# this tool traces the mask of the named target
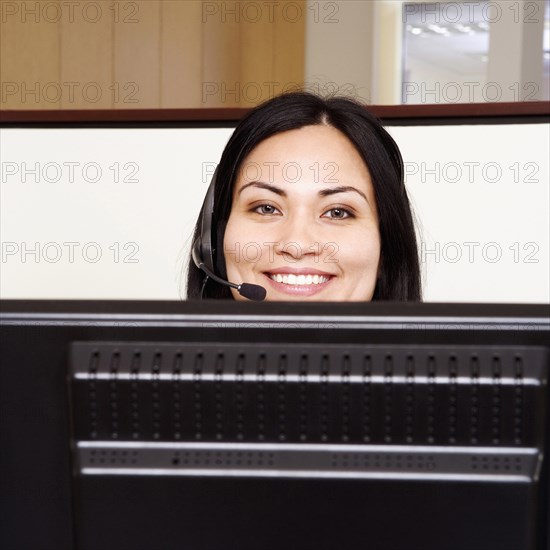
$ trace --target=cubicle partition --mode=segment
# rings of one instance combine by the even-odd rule
[[[246,109],[8,112],[1,113],[1,236],[2,274],[0,289],[1,298],[118,299],[150,299],[177,300],[185,298],[185,271],[189,256],[191,236],[206,189],[224,146]],[[416,218],[425,300],[440,302],[549,302],[549,226],[550,214],[549,171],[550,130],[548,104],[535,102],[531,104],[437,105],[370,107],[381,118],[403,152],[405,181]]]

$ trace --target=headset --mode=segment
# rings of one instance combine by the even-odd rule
[[[200,228],[200,234],[194,242],[192,248],[192,257],[196,266],[206,274],[201,289],[201,299],[203,299],[204,292],[208,277],[225,286],[228,286],[237,290],[239,294],[250,300],[259,301],[264,300],[267,293],[266,289],[259,285],[247,283],[236,284],[232,283],[225,279],[226,275],[224,273],[222,278],[215,274],[217,266],[218,273],[222,273],[222,254],[218,255],[216,263],[216,252],[217,248],[223,248],[223,243],[220,242],[221,234],[218,227],[213,226],[214,200],[215,190],[218,172],[218,168],[216,168],[204,200],[202,209],[202,213],[198,223]]]

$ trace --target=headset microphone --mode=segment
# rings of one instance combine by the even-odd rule
[[[264,300],[267,292],[265,288],[259,285],[247,283],[242,283],[239,285],[232,283],[217,276],[205,266],[204,262],[199,260],[198,255],[199,241],[197,240],[193,248],[192,255],[196,266],[204,272],[205,272],[207,276],[203,284],[203,289],[209,276],[210,278],[221,284],[234,288],[239,292],[239,294],[251,300],[258,301]]]
[[[201,296],[202,297],[205,285],[209,277],[220,284],[234,288],[244,297],[251,300],[258,301],[264,300],[267,293],[266,289],[259,285],[247,283],[235,284],[214,274],[214,269],[216,244],[213,245],[212,238],[213,234],[218,238],[217,231],[212,232],[212,225],[214,206],[214,197],[215,185],[217,177],[217,168],[213,176],[203,204],[202,215],[199,221],[201,231],[200,235],[193,244],[192,249],[192,257],[195,265],[207,275],[203,282]],[[219,271],[223,271],[220,267]]]

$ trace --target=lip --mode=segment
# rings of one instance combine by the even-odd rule
[[[331,282],[334,276],[327,274],[330,277],[328,281],[315,285],[314,284],[308,285],[290,285],[274,281],[266,271],[264,274],[272,288],[282,293],[293,296],[308,297],[317,294],[327,287]],[[289,271],[280,270],[268,272],[272,274],[277,273],[296,273],[296,270]],[[313,271],[305,271],[305,273],[314,274],[323,274],[315,270]],[[297,274],[304,274],[303,270],[302,273]]]
[[[277,268],[263,272],[266,274],[285,274],[306,275],[308,274],[315,275],[315,274],[327,277],[334,277],[334,275],[330,273],[325,272],[312,268],[303,267],[301,268],[286,267]]]

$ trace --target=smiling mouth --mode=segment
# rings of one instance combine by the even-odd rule
[[[298,275],[292,274],[272,274],[267,272],[266,275],[274,281],[282,284],[296,286],[303,286],[320,285],[329,281],[333,277],[315,274],[308,274],[306,275],[302,274]]]

